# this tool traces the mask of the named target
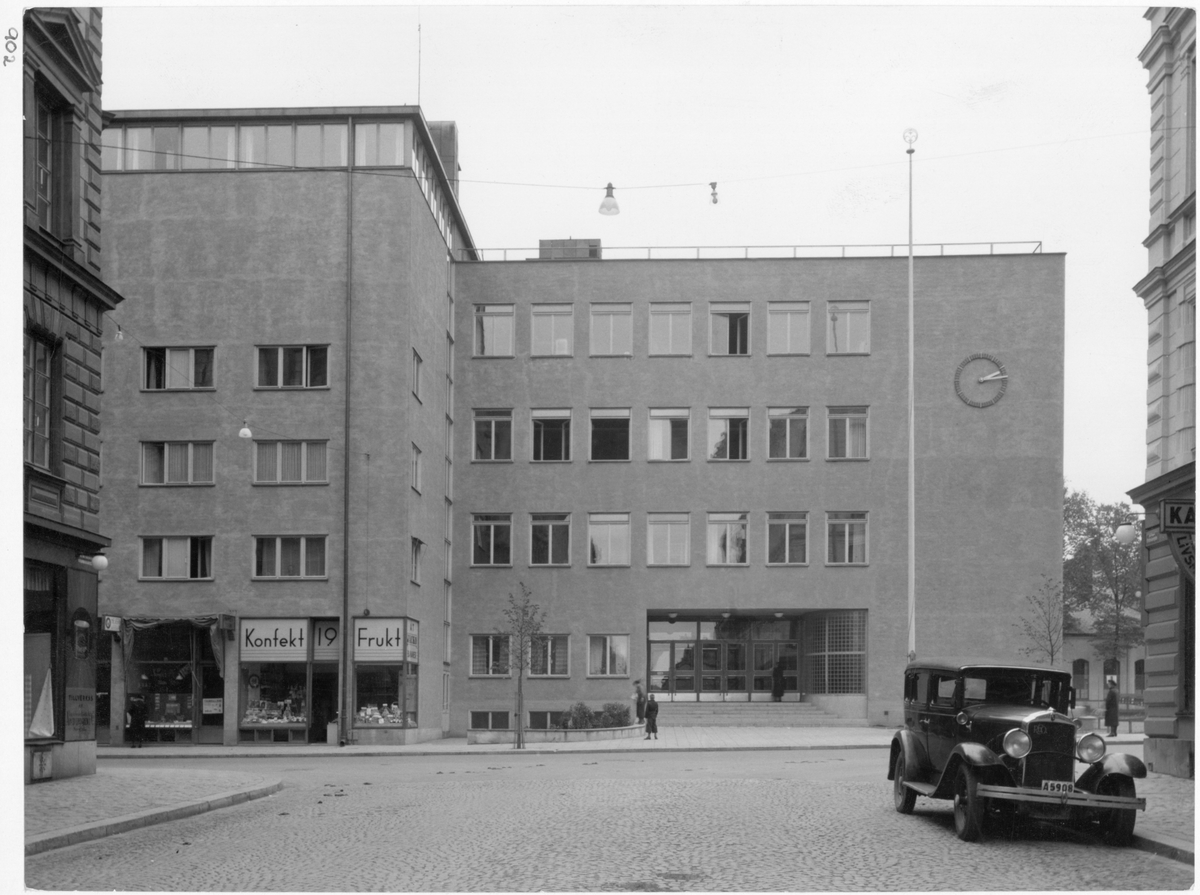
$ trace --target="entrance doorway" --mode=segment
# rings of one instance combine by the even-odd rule
[[[648,620],[648,681],[650,690],[672,701],[756,701],[772,699],[775,666],[779,663],[783,672],[784,699],[797,702],[801,695],[800,654],[802,624],[799,618],[750,617],[674,619],[651,616]]]
[[[334,720],[337,714],[338,676],[336,663],[314,663],[312,667],[310,725],[307,738],[309,743],[321,743],[328,742],[328,724]]]

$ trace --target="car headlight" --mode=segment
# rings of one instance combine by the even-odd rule
[[[1030,752],[1032,744],[1031,739],[1028,734],[1019,729],[1012,729],[1005,734],[1002,742],[1003,750],[1014,759],[1020,759],[1024,757]]]
[[[1092,763],[1102,758],[1106,751],[1106,745],[1104,739],[1096,734],[1087,734],[1078,741],[1077,748],[1077,755],[1080,760],[1088,763]]]

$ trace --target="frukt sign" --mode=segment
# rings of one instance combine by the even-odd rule
[[[417,662],[417,622],[406,618],[354,618],[353,652],[355,661],[386,661],[397,662],[404,661]]]

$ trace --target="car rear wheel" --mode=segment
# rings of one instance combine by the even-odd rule
[[[965,763],[959,766],[955,779],[953,809],[956,833],[962,841],[978,841],[982,834],[984,818],[984,799],[977,794],[978,779],[975,771]]]
[[[906,756],[902,747],[897,753],[893,769],[894,785],[893,793],[895,810],[902,814],[911,814],[914,809],[917,794],[914,790],[905,785],[905,778]]]
[[[1099,820],[1101,831],[1108,845],[1123,847],[1131,844],[1136,818],[1136,809],[1109,809],[1101,812]],[[1129,777],[1122,775],[1110,775],[1102,780],[1097,788],[1099,794],[1132,798],[1136,797],[1135,783]]]

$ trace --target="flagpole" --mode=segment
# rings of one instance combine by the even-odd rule
[[[908,257],[908,550],[907,577],[908,657],[910,662],[916,658],[916,610],[915,577],[916,541],[915,518],[915,416],[914,369],[914,272],[913,249],[913,156],[915,151],[913,147],[918,135],[916,130],[911,128],[904,131],[903,138],[909,145],[907,152],[909,160]]]

